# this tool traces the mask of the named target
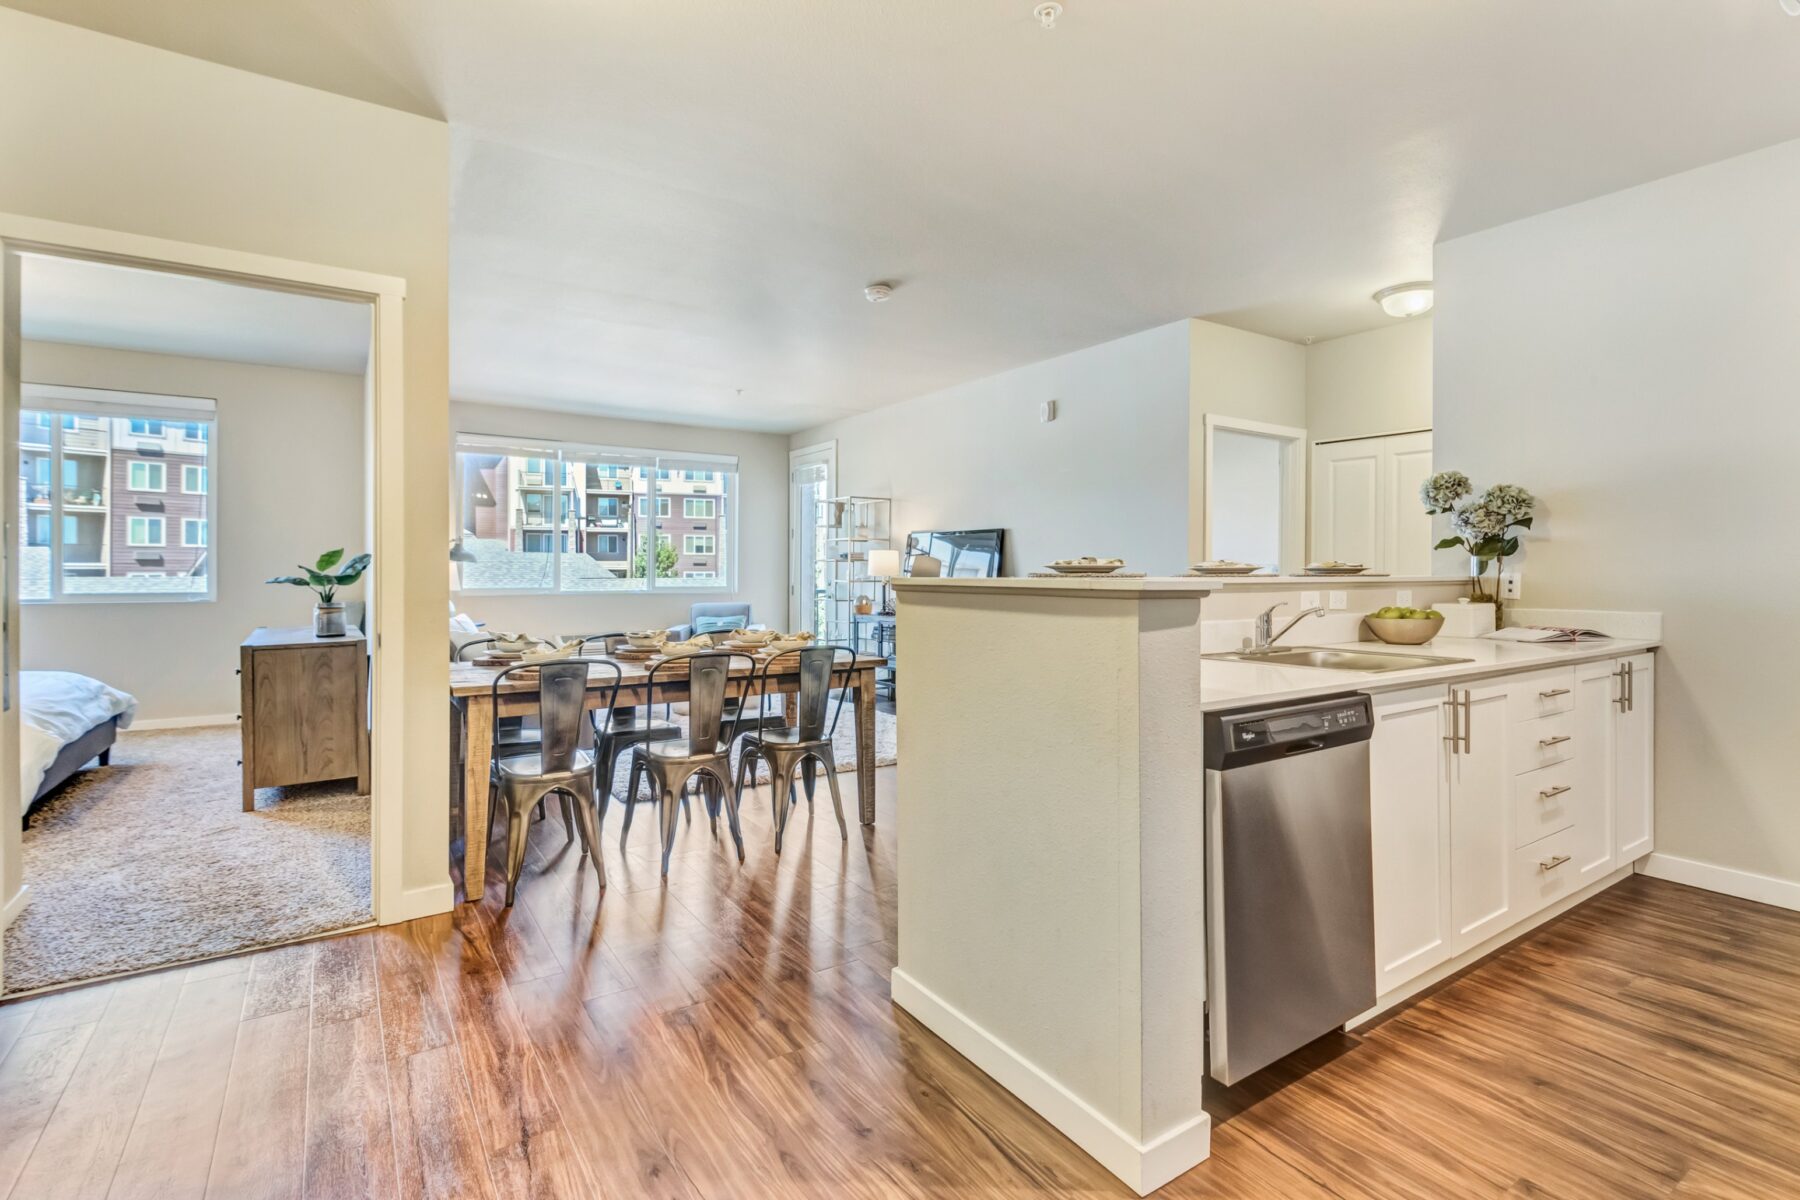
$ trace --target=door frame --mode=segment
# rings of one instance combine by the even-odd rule
[[[800,518],[793,476],[799,466],[822,463],[827,469],[827,491],[834,487],[838,478],[837,441],[831,440],[790,449],[787,485],[789,537],[788,592],[788,620],[791,628],[798,629],[806,626],[800,621],[802,586],[811,582],[800,579]]]
[[[0,212],[0,463],[16,464],[21,379],[20,288],[21,254],[35,253],[199,277],[268,289],[367,303],[371,310],[371,348],[366,378],[365,443],[368,537],[375,563],[368,589],[373,728],[404,729],[404,621],[407,581],[403,568],[382,568],[382,563],[404,563],[406,498],[401,473],[381,470],[383,444],[403,444],[405,411],[402,320],[407,281],[401,278],[235,250]],[[378,924],[448,910],[453,895],[447,862],[441,888],[404,889],[404,761],[399,747],[372,737],[371,788],[372,907]],[[0,488],[0,608],[4,621],[0,663],[0,811],[19,812],[19,717],[15,676],[19,659],[19,604],[15,584],[19,488]],[[19,823],[0,820],[0,929],[21,910],[29,898],[28,881],[23,880]],[[395,639],[384,646],[384,631]]]
[[[1221,430],[1263,437],[1279,442],[1281,446],[1282,502],[1279,574],[1297,574],[1306,563],[1308,527],[1307,429],[1223,415],[1207,413],[1203,418],[1203,496],[1201,542],[1203,559],[1212,559],[1213,463],[1215,432]]]

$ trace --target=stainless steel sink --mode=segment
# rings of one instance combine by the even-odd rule
[[[1296,646],[1274,648],[1264,651],[1246,651],[1209,654],[1205,658],[1284,666],[1296,666],[1371,672],[1390,672],[1474,661],[1467,658],[1432,656],[1414,653],[1331,649],[1315,647]]]

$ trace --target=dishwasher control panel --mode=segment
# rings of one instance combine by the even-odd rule
[[[1204,729],[1205,762],[1209,769],[1220,769],[1367,740],[1372,730],[1372,709],[1368,695],[1360,693],[1329,697],[1276,708],[1262,707],[1207,714]]]

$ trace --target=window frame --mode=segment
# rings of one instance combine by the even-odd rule
[[[96,418],[107,431],[108,477],[114,451],[135,449],[126,439],[155,435],[129,433],[131,421],[161,422],[165,431],[176,425],[194,424],[205,432],[198,440],[206,446],[207,490],[203,509],[209,543],[218,519],[216,490],[210,487],[218,453],[220,417],[216,401],[211,398],[102,389],[24,380],[20,392],[19,412],[40,412],[50,417],[50,456],[53,479],[59,477],[54,463],[70,461],[64,454],[64,434],[80,432],[78,417]],[[218,598],[218,570],[210,545],[204,548],[208,559],[201,590],[161,592],[73,592],[66,590],[68,579],[65,543],[61,536],[52,538],[47,596],[19,596],[21,605],[154,604],[214,603]],[[107,523],[122,510],[120,497],[134,494],[128,486],[115,493],[110,481],[104,491]],[[61,531],[65,514],[62,487],[50,488],[52,530]],[[120,535],[127,548],[168,549],[168,514],[147,514],[165,522],[161,544],[131,548],[129,520]],[[104,578],[124,578],[148,572],[124,569]],[[156,464],[164,467],[164,491],[140,493],[148,495],[167,494],[167,463]],[[114,427],[127,431],[120,437],[111,433]]]
[[[576,478],[572,501],[565,500],[566,486],[552,487],[554,522],[547,532],[560,532],[568,548],[551,550],[552,568],[547,586],[484,588],[465,583],[466,565],[460,563],[452,585],[452,594],[482,596],[585,596],[658,593],[730,597],[738,594],[737,550],[739,545],[737,513],[741,508],[742,470],[738,456],[599,445],[553,439],[526,439],[459,431],[452,440],[452,505],[460,528],[465,490],[465,455],[544,459],[546,480]],[[625,577],[633,586],[612,589],[564,588],[563,557],[582,553],[571,536],[585,520],[582,497],[588,465],[623,469],[627,479],[632,469],[643,468],[646,481],[642,513],[635,493],[623,507],[631,534],[636,534],[640,548],[673,538],[654,527],[658,519],[669,519],[674,496],[692,496],[684,485],[686,475],[697,472],[721,480],[721,492],[705,497],[714,501],[714,518],[723,527],[704,535],[713,538],[712,558],[723,558],[724,568],[707,581],[680,574],[658,578],[651,558],[643,578]],[[637,552],[627,537],[627,553],[633,562]],[[738,502],[728,507],[721,502],[728,496]],[[601,478],[621,478],[619,474],[603,473]]]
[[[682,554],[686,556],[699,557],[717,557],[717,538],[713,533],[685,532],[683,536]],[[707,548],[702,549],[695,548],[695,543],[703,539]]]
[[[210,549],[209,540],[210,528],[205,517],[181,517],[181,547],[185,549]],[[200,540],[193,541],[189,539],[188,531],[191,525],[199,525]]]
[[[186,495],[198,495],[203,496],[208,494],[207,465],[201,464],[181,463],[181,494]],[[188,487],[189,472],[198,472],[200,485],[197,489]],[[198,441],[203,439],[190,439]]]
[[[167,494],[167,462],[144,458],[136,458],[128,461],[127,468],[127,491],[149,494]],[[160,485],[139,487],[131,481],[138,467],[144,467],[148,478],[149,468],[156,468],[159,472]]]
[[[159,549],[167,547],[167,521],[164,515],[157,514],[132,514],[127,516],[126,525],[126,544],[128,548],[155,548]],[[137,540],[132,533],[134,527],[137,522],[145,523],[146,537],[153,521],[158,532],[157,540]]]
[[[717,497],[710,495],[699,496],[689,495],[683,497],[683,520],[717,520]],[[703,504],[707,511],[703,514],[696,513],[690,510],[697,504]]]

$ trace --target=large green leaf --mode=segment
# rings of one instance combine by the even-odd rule
[[[1527,516],[1512,523],[1518,527],[1528,529],[1532,528],[1534,518]]]
[[[342,568],[335,573],[335,578],[341,585],[347,585],[355,582],[368,568],[372,560],[372,555],[364,553],[354,557],[344,564]]]
[[[303,587],[309,587],[313,586],[308,578],[297,576],[288,575],[275,577],[267,580],[267,584],[288,584]]]
[[[341,547],[321,554],[316,563],[314,569],[320,572],[329,572],[342,559],[344,551]]]
[[[1445,537],[1438,542],[1435,548],[1440,550],[1463,546],[1464,544],[1461,538],[1455,537]]]

